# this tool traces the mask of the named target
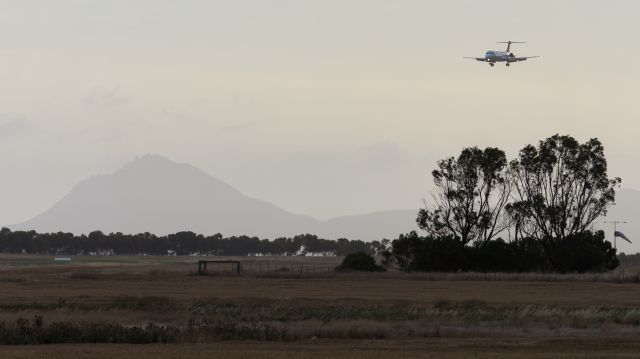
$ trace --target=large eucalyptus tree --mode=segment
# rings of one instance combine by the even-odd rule
[[[514,220],[516,232],[521,236],[532,237],[549,242],[558,241],[575,234],[587,231],[597,218],[606,214],[608,206],[615,202],[615,190],[621,182],[621,178],[609,178],[607,172],[607,163],[604,153],[604,147],[598,139],[593,138],[581,144],[574,137],[557,135],[541,140],[537,146],[528,145],[521,150],[517,159],[513,160],[509,165],[512,182],[512,202],[507,207],[507,211]]]
[[[436,236],[442,236],[453,235],[465,244],[472,242],[485,243],[495,237],[507,228],[508,222],[503,220],[503,211],[509,199],[510,194],[506,155],[501,149],[489,147],[483,150],[476,147],[463,149],[457,158],[452,157],[438,161],[438,168],[432,172],[435,189],[432,205],[425,203],[425,208],[419,211],[417,220],[419,227]]]

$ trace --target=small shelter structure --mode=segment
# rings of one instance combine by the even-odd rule
[[[207,273],[207,263],[224,264],[231,264],[231,271],[239,274],[241,270],[241,268],[240,261],[228,260],[199,260],[198,263],[198,275],[202,275]]]

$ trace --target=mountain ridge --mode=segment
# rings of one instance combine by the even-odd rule
[[[311,233],[327,239],[349,238],[367,241],[396,238],[399,234],[419,229],[415,221],[417,210],[391,210],[352,215],[340,216],[321,221],[309,216],[293,213],[269,202],[247,196],[234,187],[189,164],[174,162],[161,156],[147,155],[131,161],[112,173],[90,177],[80,182],[66,195],[47,210],[27,221],[9,227],[13,229],[36,230],[40,232],[52,232],[63,231],[77,234],[100,230],[104,232],[140,233],[148,232],[160,235],[187,230],[202,234],[247,235],[263,238],[289,237],[300,234]],[[620,220],[629,222],[617,227],[634,242],[617,241],[619,252],[640,252],[640,223],[635,222],[636,204],[640,204],[640,191],[633,189],[623,189],[617,192],[615,206],[610,207],[607,216],[594,223],[594,228],[605,230],[608,240],[613,241],[613,228],[604,221]]]
[[[186,230],[207,234],[220,233],[227,235],[248,235],[269,238],[307,233],[312,233],[328,239],[344,238],[370,240],[394,237],[400,233],[410,231],[412,220],[403,220],[402,216],[418,210],[381,211],[363,215],[342,216],[323,221],[319,221],[310,216],[292,213],[272,203],[247,196],[232,186],[189,164],[175,162],[158,155],[146,155],[135,159],[112,173],[90,177],[80,182],[66,195],[47,210],[24,222],[10,227],[17,229],[32,229],[49,232],[63,231],[77,233],[87,233],[94,231],[132,233],[150,232],[157,234],[164,234]],[[375,216],[375,220],[367,219]]]

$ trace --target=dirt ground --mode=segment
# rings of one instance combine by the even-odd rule
[[[281,359],[297,358],[306,359],[322,359],[326,358],[347,359],[425,358],[462,359],[516,358],[523,359],[544,358],[567,359],[613,358],[639,358],[640,342],[635,338],[545,338],[513,339],[487,338],[430,338],[417,340],[333,340],[329,341],[323,340],[287,343],[226,342],[202,344],[134,345],[100,344],[66,345],[20,346],[0,347],[0,358],[76,358],[99,359],[128,358],[148,359],[165,358],[204,358],[239,359],[243,358]]]

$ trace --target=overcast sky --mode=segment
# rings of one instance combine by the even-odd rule
[[[93,1],[0,1],[0,225],[21,222],[47,209],[80,181],[92,175],[110,173],[138,155],[152,153],[194,165],[251,196],[270,201],[290,211],[320,218],[388,209],[418,208],[431,187],[429,174],[437,160],[472,145],[502,147],[512,158],[520,147],[558,132],[571,134],[582,140],[595,136],[604,141],[612,175],[622,177],[625,188],[640,188],[639,95],[639,1],[507,1],[295,0],[163,1],[159,0]],[[513,48],[517,55],[544,55],[543,59],[496,68],[460,57],[482,56],[487,49],[504,49],[494,41],[529,41]]]

